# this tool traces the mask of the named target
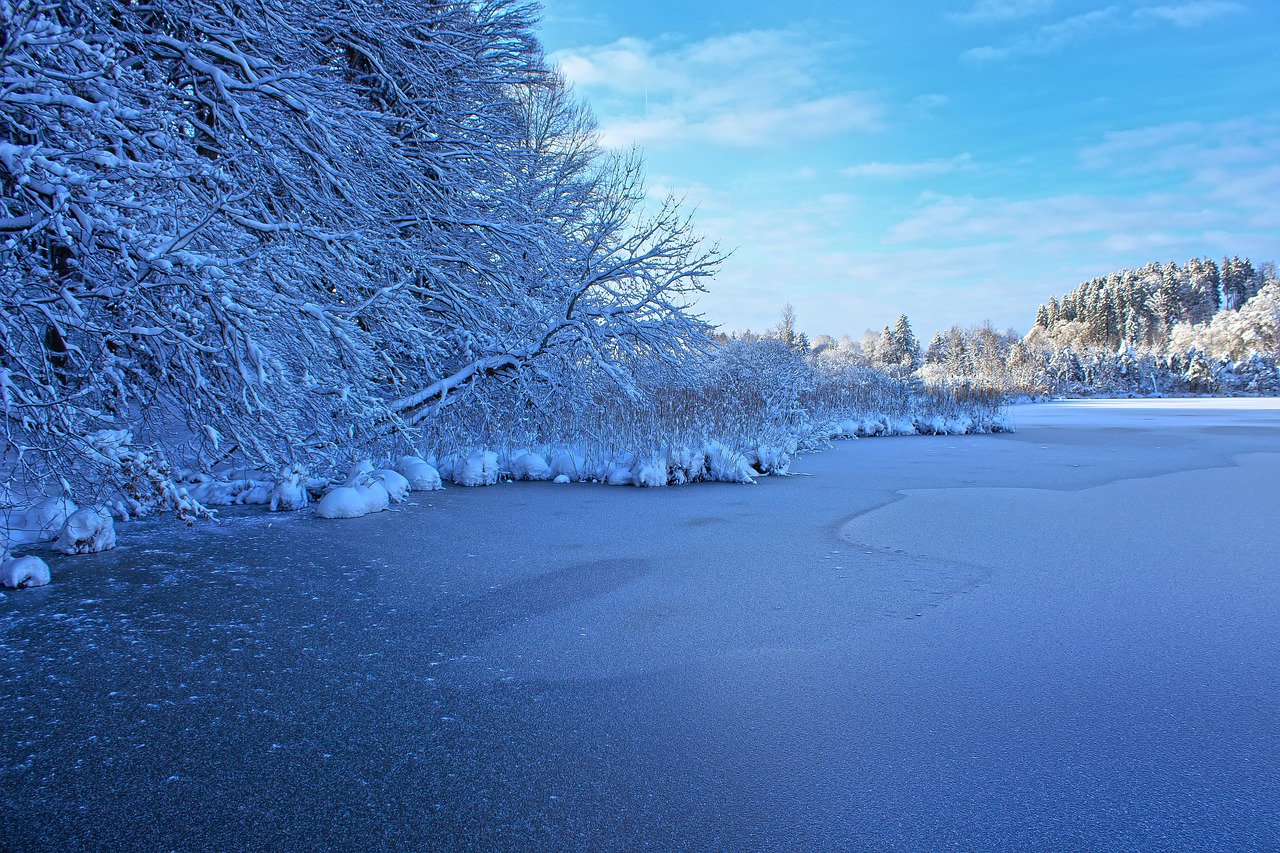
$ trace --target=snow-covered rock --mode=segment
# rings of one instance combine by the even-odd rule
[[[459,485],[468,487],[492,485],[498,482],[500,472],[498,464],[498,457],[496,453],[489,451],[477,450],[453,467],[453,481]]]
[[[382,511],[389,507],[390,499],[388,492],[381,482],[374,481],[366,484],[335,487],[323,496],[316,506],[315,513],[319,517],[328,519],[355,518]]]
[[[26,556],[14,558],[7,558],[0,562],[0,586],[11,588],[23,588],[46,585],[50,583],[51,577],[48,565],[40,558],[33,556]]]
[[[561,474],[555,477],[553,481],[556,484],[568,484],[572,482],[571,478],[567,475]]]
[[[438,470],[417,456],[402,456],[394,466],[395,470],[408,480],[411,489],[418,491],[429,491],[443,488],[441,476]]]
[[[509,467],[512,478],[516,480],[533,480],[538,481],[552,479],[553,475],[551,468],[541,454],[536,453],[526,450],[519,450],[512,454]]]
[[[83,508],[75,511],[67,518],[53,546],[54,550],[67,554],[84,554],[97,553],[115,548],[117,542],[113,519],[109,513],[91,508]]]
[[[388,469],[379,469],[372,472],[369,476],[372,480],[380,482],[387,492],[391,501],[398,502],[405,500],[411,489],[409,480],[397,471]]]

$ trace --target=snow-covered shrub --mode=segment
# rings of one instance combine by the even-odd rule
[[[307,488],[308,474],[305,468],[297,464],[283,467],[269,495],[268,502],[270,511],[297,511],[305,508],[311,503]]]
[[[317,504],[314,512],[319,518],[332,519],[358,518],[388,509],[390,502],[389,494],[380,481],[366,481],[355,485],[347,485],[335,487],[325,494]]]
[[[609,485],[632,485],[636,484],[636,480],[635,475],[630,468],[621,466],[614,467],[610,466],[604,476],[604,482]]]
[[[704,480],[707,474],[707,462],[705,453],[701,450],[692,449],[685,445],[668,449],[667,466],[670,484],[680,484],[698,482]]]
[[[113,517],[107,512],[102,512],[93,508],[81,508],[69,515],[53,545],[54,550],[67,554],[83,554],[98,553],[116,547],[116,535]]]
[[[586,479],[587,464],[585,458],[569,449],[562,448],[552,451],[549,468],[555,477],[567,477],[571,480],[577,480]]]
[[[91,454],[114,474],[110,481],[118,491],[107,497],[107,504],[114,515],[124,520],[134,517],[142,517],[156,511],[172,511],[181,519],[188,522],[212,516],[207,508],[191,496],[188,490],[175,481],[170,465],[159,451],[135,446],[132,433],[127,430],[100,430],[86,436]]]
[[[705,447],[703,453],[706,460],[706,478],[710,481],[732,483],[755,483],[755,472],[742,452],[734,450],[719,441],[711,441]]]
[[[396,471],[388,469],[378,469],[369,474],[370,479],[380,483],[387,492],[390,500],[394,502],[400,502],[406,499],[411,489],[408,479]]]
[[[670,472],[668,466],[668,458],[666,454],[655,454],[640,461],[634,475],[635,485],[643,487],[664,487],[670,482]]]
[[[74,502],[64,497],[42,499],[26,509],[9,509],[3,511],[3,525],[0,529],[4,541],[0,545],[5,550],[23,545],[49,541],[56,538],[67,520],[78,508]]]
[[[456,484],[469,487],[484,486],[496,484],[500,476],[497,453],[485,450],[476,450],[454,464],[452,478]]]
[[[530,480],[539,481],[552,479],[554,475],[550,466],[542,455],[523,449],[512,452],[509,467],[512,480]]]
[[[51,577],[48,565],[41,559],[35,556],[29,556],[10,558],[6,552],[0,564],[0,586],[18,589],[46,585],[50,583]]]
[[[420,457],[412,456],[403,456],[398,459],[394,469],[407,479],[412,490],[419,491],[429,491],[443,488],[441,476],[439,472]]]

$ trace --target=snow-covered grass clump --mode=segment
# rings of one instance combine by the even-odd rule
[[[0,560],[0,586],[17,589],[46,585],[50,583],[52,577],[48,566],[41,558],[34,556],[27,556],[11,558],[6,554]]]
[[[74,502],[64,497],[50,497],[38,501],[25,509],[11,508],[4,510],[4,526],[0,531],[4,538],[3,550],[53,540],[58,536],[67,520],[78,508]]]
[[[963,399],[947,388],[926,388],[910,378],[828,359],[806,359],[774,339],[749,343],[734,341],[716,350],[693,370],[675,371],[652,364],[641,394],[629,395],[592,384],[590,377],[577,377],[580,387],[567,377],[560,393],[531,406],[518,388],[491,385],[448,408],[424,432],[443,476],[463,485],[486,485],[502,480],[542,480],[654,486],[711,481],[749,483],[764,475],[786,474],[796,454],[824,448],[832,438],[983,433],[1008,429],[997,398],[970,394]]]
[[[335,487],[325,494],[318,503],[314,513],[319,517],[328,519],[357,518],[388,509],[390,502],[390,495],[380,481],[367,480],[361,483]]]
[[[67,554],[83,554],[98,553],[116,547],[116,535],[113,518],[109,513],[92,508],[81,508],[69,515],[52,547],[57,551]]]
[[[419,457],[408,455],[399,457],[394,469],[407,479],[411,489],[415,491],[426,491],[443,489],[441,476],[438,470]]]

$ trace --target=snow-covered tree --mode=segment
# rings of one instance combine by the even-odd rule
[[[545,63],[533,34],[534,7],[511,0],[428,3],[356,0],[339,4],[78,0],[49,4],[21,0],[0,5],[4,25],[0,160],[0,377],[6,412],[5,468],[31,490],[76,487],[119,471],[90,438],[98,430],[124,430],[148,444],[179,435],[167,454],[206,466],[233,456],[258,464],[333,460],[389,442],[486,377],[544,387],[560,376],[555,363],[590,363],[621,388],[631,388],[629,362],[639,358],[677,359],[701,346],[706,328],[688,307],[721,256],[703,246],[675,200],[648,207],[638,156],[607,157],[596,146],[592,122]]]

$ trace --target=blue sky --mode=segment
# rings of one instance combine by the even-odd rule
[[[734,253],[699,304],[708,319],[729,329],[764,329],[789,301],[809,334],[858,335],[907,313],[918,332],[987,320],[1026,331],[1039,303],[1087,278],[1154,260],[1238,254],[1261,260],[1280,259],[1280,3],[1275,0],[1131,0],[1113,3],[1066,0],[956,0],[952,2],[825,2],[544,0],[543,44],[599,118],[605,144],[643,149],[652,193],[676,192],[697,207],[698,229]]]

